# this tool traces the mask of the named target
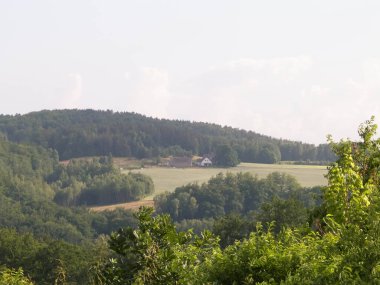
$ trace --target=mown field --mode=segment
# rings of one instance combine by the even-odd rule
[[[295,176],[301,185],[306,187],[318,185],[325,185],[327,180],[323,177],[327,173],[326,166],[287,165],[283,164],[268,164],[246,163],[240,163],[237,167],[229,168],[183,168],[149,167],[131,171],[138,172],[150,176],[153,180],[155,187],[155,195],[167,191],[174,191],[176,187],[195,182],[202,183],[208,181],[213,176],[221,172],[225,173],[228,172],[249,172],[262,178],[275,171],[282,172]],[[152,199],[152,195],[151,197],[147,197],[147,199]]]
[[[99,212],[109,210],[113,210],[117,208],[122,208],[128,210],[138,210],[140,206],[153,207],[154,207],[154,201],[151,199],[147,200],[137,201],[132,202],[115,204],[111,205],[97,206],[91,207],[90,209],[95,212]]]
[[[239,172],[249,172],[262,178],[275,171],[282,172],[295,176],[296,178],[302,186],[309,187],[317,185],[326,185],[327,180],[323,177],[327,173],[326,166],[320,166],[293,165],[283,164],[268,164],[246,163],[240,163],[237,167],[229,168],[172,168],[151,166],[139,169],[132,170],[134,172],[138,172],[150,176],[154,182],[155,188],[155,193],[151,196],[146,197],[144,201],[139,201],[127,203],[103,206],[96,207],[92,207],[92,210],[97,211],[111,210],[119,207],[127,209],[137,209],[140,205],[152,206],[154,195],[167,191],[174,191],[176,187],[195,182],[200,183],[206,182],[213,176],[221,172],[225,173],[230,172],[236,173]],[[123,170],[126,174],[131,170]]]

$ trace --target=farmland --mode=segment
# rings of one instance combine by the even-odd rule
[[[141,201],[137,201],[124,203],[109,205],[99,206],[91,207],[90,210],[96,212],[109,211],[113,210],[117,208],[122,208],[128,210],[138,210],[140,206],[154,207],[154,203],[153,200],[143,200]]]
[[[225,173],[230,172],[234,173],[241,172],[248,172],[258,176],[259,178],[263,178],[273,172],[283,172],[295,176],[296,178],[302,186],[309,187],[317,185],[326,185],[326,180],[323,175],[327,173],[326,166],[320,166],[291,165],[281,164],[268,164],[246,163],[240,163],[237,167],[229,168],[176,168],[154,167],[148,167],[132,171],[137,172],[150,176],[153,180],[155,187],[155,195],[167,191],[174,191],[176,187],[195,182],[202,183],[206,182],[213,176],[221,172]],[[152,199],[153,196],[150,196],[145,199]]]
[[[242,163],[237,166],[232,168],[175,168],[151,166],[139,169],[129,170],[123,170],[124,173],[132,172],[145,174],[151,177],[155,186],[155,194],[147,197],[143,201],[139,201],[103,206],[92,207],[91,210],[98,211],[111,210],[119,207],[126,209],[137,209],[140,205],[153,206],[152,198],[156,195],[168,191],[174,191],[175,188],[189,183],[202,183],[206,182],[212,177],[221,172],[225,173],[230,172],[234,173],[241,172],[248,172],[261,178],[266,177],[269,173],[276,172],[281,172],[293,175],[302,186],[309,187],[319,185],[326,185],[327,180],[323,177],[327,173],[326,166],[320,166],[293,165],[285,164],[268,164],[246,163]],[[115,161],[118,166],[121,166],[121,162],[125,164],[124,167],[130,166],[130,163],[120,159]],[[135,160],[133,165],[139,165]]]

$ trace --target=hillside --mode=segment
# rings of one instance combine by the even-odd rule
[[[153,184],[151,179],[140,174],[122,174],[106,157],[89,161],[77,161],[71,162],[66,166],[58,163],[57,155],[55,151],[44,149],[40,147],[12,143],[0,139],[0,228],[9,227],[24,232],[30,232],[39,237],[47,237],[64,240],[73,243],[77,243],[96,237],[100,234],[109,233],[119,227],[121,223],[130,223],[131,215],[124,213],[111,217],[90,213],[81,205],[100,205],[108,203],[134,201],[153,193]],[[116,225],[112,220],[117,218]]]
[[[203,184],[191,183],[154,197],[155,215],[152,208],[142,208],[134,215],[119,208],[113,211],[91,212],[79,205],[105,204],[110,202],[139,199],[151,194],[152,180],[142,174],[134,173],[124,174],[114,166],[112,156],[72,160],[68,163],[59,163],[57,152],[37,146],[18,144],[0,137],[0,284],[17,284],[6,281],[9,276],[25,276],[36,284],[131,284],[143,279],[143,284],[242,284],[247,280],[252,284],[272,283],[277,284],[357,284],[376,284],[379,259],[379,208],[378,173],[379,139],[372,139],[377,127],[370,119],[358,129],[363,142],[342,141],[331,145],[338,157],[337,161],[328,168],[326,187],[305,188],[292,176],[285,173],[273,172],[263,178],[247,173],[219,173]],[[352,275],[344,275],[348,267]],[[321,282],[313,282],[322,275]],[[335,282],[343,276],[342,282]]]
[[[332,161],[334,158],[328,145],[316,145],[273,138],[253,132],[207,123],[160,119],[143,116],[135,113],[87,110],[48,110],[20,115],[0,115],[0,132],[9,140],[16,142],[32,143],[57,150],[61,160],[77,157],[106,155],[111,154],[115,156],[130,156],[141,158],[175,155],[201,155],[214,153],[219,145],[224,144],[231,146],[237,153],[240,161],[247,162],[272,163],[282,160],[291,161]]]

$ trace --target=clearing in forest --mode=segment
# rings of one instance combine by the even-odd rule
[[[155,191],[154,195],[147,197],[146,200],[151,200],[153,196],[166,191],[174,191],[176,187],[195,182],[202,183],[207,182],[211,177],[216,175],[221,172],[225,173],[230,172],[234,173],[241,172],[248,172],[261,178],[265,177],[272,172],[277,172],[286,173],[294,176],[301,185],[305,187],[309,187],[319,185],[326,185],[327,181],[324,176],[327,172],[326,166],[295,165],[281,164],[269,164],[247,163],[241,163],[237,166],[232,168],[180,168],[158,167],[148,167],[140,169],[132,170],[132,172],[138,172],[150,176],[153,180],[155,187]]]
[[[241,172],[248,172],[261,178],[265,177],[272,172],[277,172],[286,173],[294,176],[301,185],[305,187],[309,187],[319,185],[326,185],[327,181],[324,176],[327,172],[326,166],[293,165],[283,164],[268,164],[246,163],[242,163],[237,166],[232,168],[175,168],[152,166],[139,169],[131,170],[133,172],[138,172],[150,176],[154,182],[155,188],[155,193],[141,201],[137,201],[103,206],[90,207],[92,211],[98,211],[111,210],[118,208],[137,210],[141,206],[153,206],[153,196],[168,191],[174,191],[175,188],[189,183],[205,183],[212,177],[221,172],[225,173],[230,172],[234,173]],[[129,170],[124,170],[126,174]]]

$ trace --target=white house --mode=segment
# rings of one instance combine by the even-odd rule
[[[202,158],[197,161],[197,165],[202,166],[200,167],[205,167],[212,166],[212,162],[208,157],[204,157]]]

